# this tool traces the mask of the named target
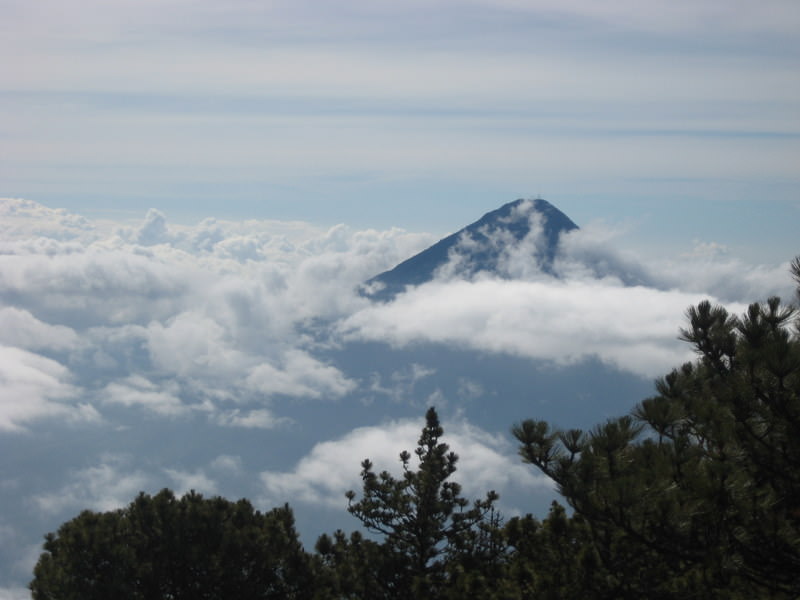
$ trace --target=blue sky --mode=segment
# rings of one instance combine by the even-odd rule
[[[512,0],[288,2],[145,0],[58,2],[0,1],[0,49],[5,57],[0,86],[0,193],[94,216],[141,218],[150,206],[164,211],[173,222],[194,223],[205,217],[292,219],[328,226],[338,223],[445,234],[514,198],[542,195],[581,225],[601,219],[622,232],[622,241],[634,250],[652,255],[688,253],[696,242],[720,244],[751,260],[777,264],[796,253],[794,224],[799,213],[800,103],[800,6],[794,0],[669,2]]]

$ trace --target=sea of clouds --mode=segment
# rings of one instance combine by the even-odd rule
[[[48,418],[101,421],[105,404],[115,403],[171,415],[200,410],[224,426],[272,427],[281,420],[269,412],[269,398],[278,395],[317,399],[341,397],[358,389],[361,383],[316,357],[315,349],[354,339],[380,341],[400,346],[423,340],[564,363],[595,355],[619,368],[652,378],[687,357],[674,340],[684,308],[706,296],[725,302],[737,313],[745,303],[774,294],[792,297],[787,265],[751,266],[702,246],[693,254],[650,266],[612,249],[606,232],[586,228],[565,236],[556,280],[536,270],[522,243],[506,261],[508,279],[486,274],[466,280],[450,277],[413,289],[389,304],[372,304],[358,293],[359,284],[435,241],[431,236],[397,229],[354,231],[343,224],[323,231],[307,223],[260,221],[229,222],[207,219],[194,226],[170,226],[162,213],[151,209],[136,226],[95,221],[25,200],[0,200],[0,332],[3,398],[0,402],[0,430],[24,429],[31,421]]]
[[[678,256],[647,264],[613,246],[614,230],[590,225],[563,237],[554,277],[530,266],[542,225],[536,221],[528,240],[509,250],[500,272],[458,277],[459,249],[437,279],[383,303],[373,303],[358,292],[363,282],[437,241],[433,235],[400,230],[355,230],[345,225],[323,228],[303,222],[204,220],[194,225],[172,224],[154,208],[132,223],[90,219],[28,200],[0,198],[0,439],[5,449],[0,491],[13,505],[0,520],[0,541],[23,548],[6,556],[9,581],[24,581],[37,555],[42,531],[27,530],[59,523],[83,508],[105,510],[127,504],[137,492],[167,485],[178,491],[230,494],[230,481],[250,481],[247,491],[265,505],[291,498],[293,505],[343,507],[343,490],[358,487],[357,463],[367,455],[381,468],[397,468],[397,452],[414,447],[423,414],[415,418],[386,418],[294,450],[293,458],[266,467],[241,454],[206,448],[194,461],[142,461],[132,448],[77,447],[73,458],[41,456],[32,466],[18,455],[41,439],[121,436],[145,422],[182,430],[188,424],[205,432],[280,432],[296,427],[301,416],[293,408],[333,402],[359,403],[378,393],[408,398],[416,381],[435,376],[424,364],[399,365],[389,378],[355,376],[333,358],[354,343],[381,343],[398,349],[430,344],[540,361],[563,369],[591,358],[633,376],[652,379],[693,356],[677,336],[686,307],[708,297],[739,314],[749,302],[777,295],[791,300],[793,288],[786,263],[771,266],[749,265],[708,240]],[[520,463],[507,437],[483,430],[454,411],[445,416],[448,439],[462,456],[461,470],[467,493],[478,497],[488,489],[550,490],[549,482]],[[59,477],[43,478],[32,471],[51,461],[61,465]],[[480,394],[480,382],[464,380],[463,395]]]

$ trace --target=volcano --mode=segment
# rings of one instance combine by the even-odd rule
[[[529,258],[541,272],[552,274],[552,265],[558,250],[560,235],[578,229],[577,225],[561,211],[544,199],[532,199],[518,199],[483,215],[480,219],[443,239],[393,268],[372,278],[365,283],[362,293],[373,300],[388,301],[412,286],[417,286],[432,280],[457,254],[459,261],[458,275],[468,278],[479,272],[486,272],[501,276],[506,276],[499,267],[501,259],[510,246],[521,243],[533,233],[537,235]]]

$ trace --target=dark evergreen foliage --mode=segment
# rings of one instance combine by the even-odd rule
[[[301,547],[294,526],[293,514],[288,505],[263,514],[255,510],[247,500],[232,502],[219,497],[207,499],[193,492],[178,499],[167,489],[153,496],[141,493],[127,508],[105,513],[86,511],[61,526],[57,533],[48,534],[30,586],[34,600],[106,600],[110,598],[141,599],[279,599],[312,597],[311,560]]]
[[[613,419],[589,432],[552,430],[547,423],[528,420],[513,428],[523,459],[553,478],[578,517],[588,524],[592,546],[606,570],[610,598],[800,598],[800,344],[794,309],[771,297],[765,304],[752,304],[741,318],[705,301],[687,311],[689,324],[680,337],[693,345],[699,356],[697,362],[685,364],[656,383],[657,395],[638,404],[631,416]],[[794,262],[794,276],[800,279],[800,263]]]
[[[476,500],[470,508],[468,500],[461,496],[461,486],[449,479],[455,471],[458,458],[440,438],[443,433],[436,411],[430,407],[415,453],[420,461],[416,471],[410,467],[411,454],[405,450],[399,454],[404,473],[398,480],[386,471],[376,474],[369,459],[362,461],[363,496],[357,503],[355,491],[347,492],[349,512],[358,518],[368,530],[383,536],[383,548],[396,574],[396,580],[388,597],[405,598],[436,598],[441,596],[449,581],[459,572],[468,571],[491,577],[493,568],[502,558],[504,547],[499,541],[499,520],[493,506],[498,497],[492,490],[483,500]]]

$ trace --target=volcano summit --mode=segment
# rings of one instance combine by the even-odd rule
[[[503,276],[509,276],[503,264],[510,250],[526,245],[527,254],[524,258],[541,271],[552,274],[552,265],[557,252],[560,236],[564,233],[578,229],[577,225],[562,212],[544,199],[518,199],[486,214],[477,221],[452,234],[407,260],[367,281],[364,287],[364,294],[373,299],[384,301],[390,300],[410,286],[417,286],[432,280],[446,269],[453,275],[469,278],[480,272],[487,272]]]

